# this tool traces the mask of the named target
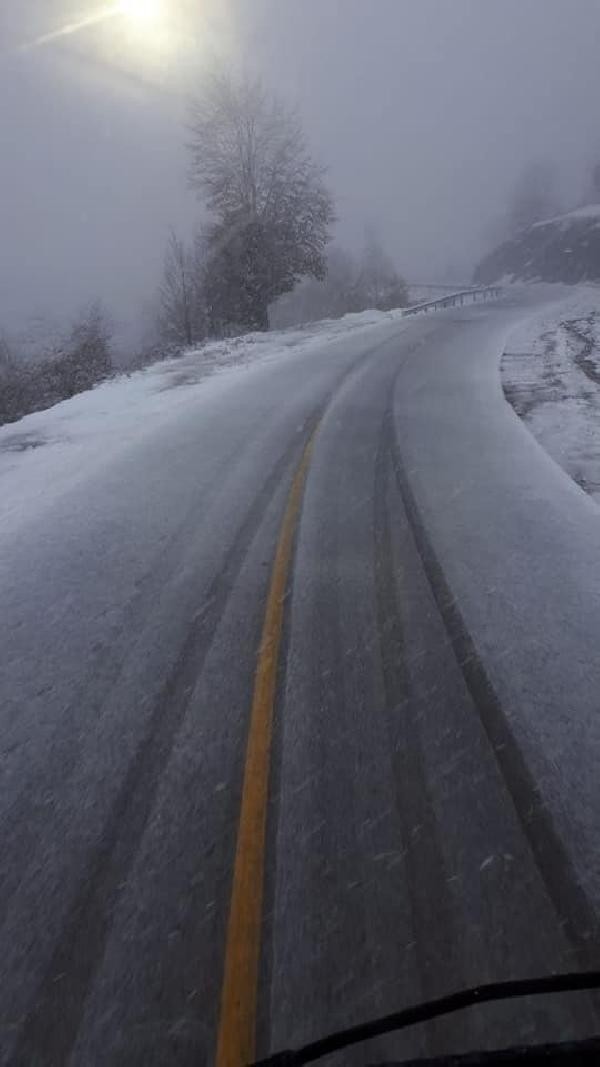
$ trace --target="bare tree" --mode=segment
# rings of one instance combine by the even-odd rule
[[[192,345],[195,339],[194,328],[196,293],[197,285],[194,254],[171,229],[165,255],[164,270],[159,296],[160,301],[159,318],[160,332],[164,339],[173,344]]]
[[[326,261],[326,274],[323,279],[305,278],[292,291],[281,296],[270,309],[271,320],[275,328],[283,328],[293,325],[328,318],[337,318],[349,312],[360,310],[360,298],[358,288],[358,269],[355,259],[349,251],[337,245],[332,245],[328,251]]]
[[[360,299],[363,307],[381,310],[389,310],[407,305],[408,299],[408,290],[405,282],[398,272],[373,231],[368,231],[363,254],[359,279]]]
[[[18,418],[23,414],[24,404],[24,393],[25,389],[23,377],[14,359],[10,344],[4,332],[0,330],[0,425]]]
[[[327,273],[323,280],[305,279],[292,292],[281,297],[275,304],[272,310],[273,323],[280,328],[300,323],[331,317],[339,317],[351,312],[358,312],[368,309],[390,310],[408,303],[408,289],[404,281],[374,235],[370,234],[361,260],[357,262],[355,257],[345,249],[338,246],[332,246],[327,256]]]
[[[592,202],[596,203],[600,203],[600,161],[596,161],[590,168],[589,181],[589,195]]]
[[[0,329],[0,371],[2,370],[6,371],[12,367],[14,360],[10,345],[6,335],[3,330]]]
[[[560,211],[560,204],[557,173],[554,164],[549,161],[537,161],[525,168],[516,181],[509,206],[509,228],[512,233],[525,229],[535,223],[551,217]]]
[[[4,350],[5,359],[0,357],[0,422],[14,420],[29,412],[44,409],[94,386],[112,373],[111,344],[112,329],[108,315],[100,302],[94,302],[83,309],[66,334],[52,337],[45,355],[32,360],[13,361],[9,349]],[[0,352],[4,349],[0,342]]]
[[[326,295],[326,314],[331,317],[338,317],[347,313],[361,311],[360,274],[355,257],[345,249],[339,246],[335,246],[330,249],[327,259],[327,273],[323,283]]]
[[[62,396],[70,396],[91,388],[97,383],[109,377],[113,369],[111,355],[111,339],[113,330],[107,313],[101,302],[95,301],[83,308],[73,325],[64,346],[64,352],[55,363],[59,370]]]
[[[206,233],[209,252],[207,301],[212,321],[220,328],[229,325],[268,329],[268,305],[278,296],[291,290],[302,276],[324,277],[325,267],[324,253],[334,215],[332,198],[324,183],[323,173],[310,156],[298,116],[267,94],[259,80],[234,80],[221,74],[210,77],[199,97],[192,103],[189,146],[191,155],[190,183],[204,199],[213,219]]]

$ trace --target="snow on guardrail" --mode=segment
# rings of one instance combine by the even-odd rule
[[[448,307],[461,306],[466,302],[476,302],[480,296],[483,301],[490,299],[497,299],[501,294],[502,290],[501,286],[487,286],[485,287],[475,287],[448,294],[434,300],[417,304],[404,309],[403,314],[410,315]]]

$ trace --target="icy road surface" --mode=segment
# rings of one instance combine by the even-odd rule
[[[286,574],[274,720],[266,782],[269,798],[262,875],[250,888],[262,916],[256,1008],[257,1052],[264,1053],[465,985],[598,964],[600,757],[600,511],[531,437],[502,395],[498,362],[511,333],[542,297],[515,293],[500,303],[406,320],[386,316],[275,339],[214,348],[215,363],[238,363],[206,378],[206,360],[192,355],[111,384],[0,430],[1,777],[0,794],[0,1062],[21,1065],[194,1064],[214,1062],[225,963],[240,949],[227,938],[255,671],[269,656],[261,642],[272,579]],[[587,1001],[554,997],[550,1005],[488,1008],[361,1051],[352,1062],[588,1034],[596,1022]],[[302,454],[309,466],[297,513],[285,509]],[[294,534],[289,572],[280,566],[285,529]]]

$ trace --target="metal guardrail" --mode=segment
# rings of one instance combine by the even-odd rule
[[[448,307],[462,306],[466,303],[471,302],[475,303],[480,296],[484,302],[489,299],[496,299],[502,294],[502,288],[498,286],[488,286],[484,287],[475,287],[449,294],[440,298],[415,305],[404,309],[404,315],[410,315]]]

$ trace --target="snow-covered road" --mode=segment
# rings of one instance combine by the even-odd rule
[[[0,963],[2,1063],[211,1063],[214,1054],[250,706],[271,571],[290,483],[308,438],[318,424],[297,530],[285,610],[270,777],[258,1014],[259,1051],[294,1043],[366,1016],[473,983],[598,962],[599,869],[597,844],[600,664],[594,648],[600,625],[600,510],[538,446],[502,396],[499,373],[501,348],[542,297],[516,293],[495,307],[463,308],[414,321],[382,316],[213,349],[216,374],[192,353],[0,429],[0,570],[1,620]],[[550,1039],[593,1029],[593,1010],[557,998],[549,1015],[516,1017],[505,1008],[378,1047],[373,1058],[534,1038]]]

